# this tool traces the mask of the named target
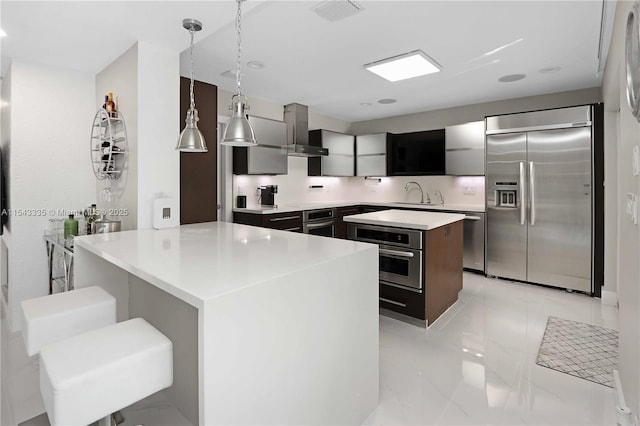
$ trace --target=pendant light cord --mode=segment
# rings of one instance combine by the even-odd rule
[[[238,7],[237,8],[236,24],[237,32],[237,69],[236,73],[237,93],[238,97],[242,95],[241,82],[241,6],[242,0],[237,0]]]
[[[195,31],[193,26],[189,29],[190,37],[190,111],[193,112],[195,108],[194,93],[194,63],[193,58],[194,36]]]

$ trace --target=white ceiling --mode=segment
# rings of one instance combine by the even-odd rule
[[[311,110],[351,122],[488,101],[600,86],[602,77],[598,60],[603,4],[600,0],[574,1],[358,1],[364,10],[337,22],[328,22],[312,11],[321,1],[269,1],[246,1],[243,7],[243,87],[245,95],[282,104],[297,102],[308,105]],[[43,2],[3,0],[0,4],[2,28],[10,35],[2,40],[3,64],[15,57],[96,73],[139,39],[181,51],[188,46],[188,33],[181,26],[181,18],[192,17],[202,21],[205,29],[196,35],[195,63],[197,79],[215,84],[228,91],[235,91],[235,80],[221,75],[227,70],[236,71],[235,2],[230,0],[208,1],[157,1]],[[391,84],[363,69],[364,64],[421,48],[443,66],[442,72]],[[609,39],[615,4],[607,1],[605,40]],[[499,77],[516,73],[527,74],[525,79],[510,83],[497,82]],[[263,61],[267,67],[259,70],[246,67],[247,61]],[[188,76],[188,57],[185,50],[182,55],[181,73]],[[561,66],[559,73],[542,74],[539,69]],[[398,103],[383,105],[376,103],[381,98],[396,98]]]

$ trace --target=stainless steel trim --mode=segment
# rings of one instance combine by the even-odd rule
[[[330,218],[335,218],[336,214],[335,209],[333,208],[329,208],[325,209],[307,210],[303,211],[303,222],[312,222],[316,220],[324,220]],[[316,213],[328,213],[327,215],[322,217],[318,219],[310,219],[310,215],[314,214]]]
[[[409,291],[416,293],[422,294],[423,292],[422,288],[407,287],[407,286],[397,284],[390,282],[385,281],[380,279],[379,284],[393,287]]]
[[[380,297],[379,296],[379,301],[381,301],[392,304],[398,306],[402,307],[406,307],[407,305],[403,303]]]
[[[313,222],[305,224],[305,227],[310,230],[324,227],[333,226],[335,223],[335,219],[325,221],[321,222]]]
[[[535,225],[536,218],[535,201],[535,172],[534,163],[532,160],[529,164],[529,174],[530,182],[529,186],[530,196],[530,222],[532,226]]]
[[[465,216],[464,219],[467,220],[472,220],[477,221],[482,220],[482,218],[478,216]]]
[[[524,162],[520,161],[519,164],[519,174],[520,182],[519,180],[521,190],[520,199],[520,225],[526,225],[526,202],[527,198],[526,194],[525,177],[525,169],[524,171],[525,166]]]
[[[503,133],[508,133],[567,128],[578,127],[587,127],[591,125],[592,119],[591,105],[583,105],[581,106],[546,110],[542,110],[530,112],[492,116],[486,118],[486,134],[489,135]]]
[[[522,132],[543,130],[560,129],[580,127],[587,127],[591,126],[592,122],[590,121],[584,121],[580,122],[568,123],[534,126],[514,128],[510,129],[505,129],[487,130],[485,134],[490,135],[509,133],[515,133]]]
[[[277,222],[282,221],[295,219],[299,219],[299,216],[295,215],[297,216],[291,216],[276,218],[270,218],[269,221],[272,222]]]
[[[393,256],[408,258],[413,258],[415,253],[411,252],[401,251],[396,250],[384,249],[380,248],[378,253]]]
[[[423,247],[422,231],[412,229],[387,227],[376,225],[370,225],[355,223],[350,223],[348,227],[348,238],[354,240],[369,242],[377,244],[391,245],[401,247],[411,248],[421,250]],[[357,236],[357,230],[359,229],[372,230],[377,231],[397,233],[404,233],[408,235],[409,244],[403,244],[396,242],[365,238]]]
[[[483,148],[481,147],[467,147],[465,148],[448,148],[445,150],[450,152],[453,151],[464,151],[479,150],[483,150]]]
[[[296,231],[302,229],[299,227],[296,227],[292,228],[282,229],[285,231]]]

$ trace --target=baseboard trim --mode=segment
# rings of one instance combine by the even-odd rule
[[[617,293],[612,291],[608,291],[602,290],[601,295],[601,303],[604,305],[617,307],[618,305]]]

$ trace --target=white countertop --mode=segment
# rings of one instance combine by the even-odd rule
[[[160,230],[139,230],[84,236],[75,239],[76,247],[80,247],[151,283],[186,302],[200,308],[208,300],[281,276],[364,250],[376,249],[374,245],[343,240],[222,222],[210,222]]]
[[[431,205],[416,203],[392,202],[347,201],[339,201],[337,202],[315,203],[303,203],[292,205],[278,205],[277,207],[261,206],[246,208],[233,208],[233,212],[240,212],[258,214],[269,214],[308,210],[349,206],[356,205],[366,205],[396,208],[453,211],[478,212],[484,212],[486,208],[482,205],[444,204],[431,204]]]
[[[406,210],[385,210],[383,211],[344,216],[344,221],[348,222],[414,229],[423,230],[429,230],[443,226],[464,219],[465,214],[430,212],[425,212]]]

